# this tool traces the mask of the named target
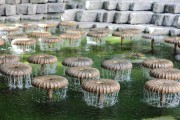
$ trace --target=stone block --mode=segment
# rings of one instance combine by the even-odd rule
[[[173,26],[180,29],[180,15],[176,15],[174,19]]]
[[[120,11],[128,11],[130,9],[130,5],[133,3],[126,1],[121,1],[123,2],[118,2],[117,5],[117,10]]]
[[[115,10],[117,7],[117,1],[105,1],[103,4],[103,8],[106,10]]]
[[[30,20],[31,15],[21,15],[20,18],[22,20]]]
[[[105,11],[100,11],[97,13],[96,22],[103,22],[103,16]]]
[[[174,14],[165,14],[164,17],[163,24],[161,25],[166,26],[172,26],[176,15]]]
[[[44,15],[44,19],[54,19],[52,20],[57,19],[61,20],[61,18],[62,14],[60,13],[56,13],[58,14],[46,14]]]
[[[64,9],[65,7],[63,3],[49,3],[48,6],[48,13],[57,13],[64,12]]]
[[[21,0],[21,3],[30,3],[30,0]]]
[[[153,12],[158,13],[163,13],[164,11],[165,3],[157,2],[156,1],[153,5],[152,10],[153,8]]]
[[[77,5],[77,9],[85,9],[85,4],[83,3],[78,3]]]
[[[94,23],[93,26],[95,28],[106,28],[111,25],[113,24],[111,23]]]
[[[37,4],[37,8],[36,13],[40,14],[47,13],[47,4]]]
[[[94,22],[79,22],[77,26],[77,28],[86,29],[92,28],[94,24]]]
[[[75,21],[82,22],[95,22],[96,21],[97,13],[98,13],[97,10],[88,10],[84,11],[78,11],[76,12]]]
[[[164,14],[153,14],[152,18],[151,23],[152,24],[159,26],[163,26],[162,25],[164,18]]]
[[[28,13],[28,6],[31,4],[17,4],[16,7],[16,13],[19,14],[27,15]]]
[[[42,3],[47,3],[49,1],[47,0],[30,0],[30,3],[37,3],[35,4],[39,3],[37,4]]]
[[[65,21],[74,21],[75,20],[76,12],[80,10],[78,9],[71,9],[73,10],[69,9],[71,10],[65,10],[64,14],[62,16],[62,20]]]
[[[140,11],[138,12],[133,12],[130,14],[129,21],[130,24],[149,24],[150,23],[152,18],[153,12],[151,12],[147,11],[147,12]]]
[[[118,24],[121,23],[128,23],[129,18],[131,11],[123,11],[121,12],[116,12],[114,16],[114,22]]]
[[[16,16],[12,16],[6,17],[6,21],[13,22],[21,21],[20,20],[20,16],[18,15],[14,15]]]
[[[32,15],[30,16],[30,20],[35,21],[39,21],[43,19],[44,15],[42,14],[38,14],[36,15]]]
[[[152,34],[163,34],[168,35],[170,30],[171,28],[172,30],[172,27],[168,27],[156,26],[151,26],[146,28],[146,32]]]
[[[56,0],[57,3],[63,3],[64,0]]]
[[[76,9],[77,8],[77,4],[75,3],[69,3],[65,5],[65,9]],[[61,4],[62,4],[62,3],[61,2]]]
[[[180,12],[180,3],[176,3],[178,4],[166,4],[164,10],[165,13],[170,13],[179,14]]]
[[[4,16],[6,14],[5,7],[6,9],[6,5],[2,4],[4,5],[0,5],[0,16]]]
[[[0,0],[0,5],[3,4],[5,4],[5,0]]]
[[[170,36],[180,36],[180,29],[174,28],[175,29],[171,29],[169,32]]]
[[[6,16],[16,15],[16,5],[6,5]]]
[[[5,22],[6,17],[0,17],[0,22]]]
[[[56,3],[58,1],[56,0],[48,0],[49,3]]]
[[[114,16],[116,12],[117,11],[108,11],[104,13],[103,18],[103,22],[110,23],[112,23],[114,20]]]
[[[29,5],[28,8],[28,15],[35,15],[36,14],[37,6],[36,4],[31,4],[33,5]]]
[[[150,2],[135,2],[130,5],[130,10],[135,11],[150,11],[152,8],[152,3]]]
[[[95,10],[102,9],[103,5],[103,2],[100,0],[95,1],[87,0],[85,4],[85,8],[89,10]]]
[[[19,4],[20,2],[20,0],[5,0],[5,3],[8,4]]]

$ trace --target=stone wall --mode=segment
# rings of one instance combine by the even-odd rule
[[[73,10],[66,10],[66,12],[63,16],[63,20],[74,20],[80,22],[79,27],[91,27],[95,26],[102,27],[108,27],[113,29],[129,27],[133,27],[142,28],[142,30],[152,33],[167,34],[176,35],[180,35],[180,4],[179,0],[87,0],[85,5],[85,9]],[[67,17],[67,16],[71,16],[72,17]],[[76,12],[74,13],[71,12]],[[84,24],[81,23],[83,22]]]
[[[60,19],[61,15],[64,11],[66,9],[80,8],[84,6],[80,3],[74,3],[73,1],[73,4],[68,2],[68,0],[0,0],[0,22],[10,21],[13,22],[21,20],[40,20],[44,18],[55,18]]]

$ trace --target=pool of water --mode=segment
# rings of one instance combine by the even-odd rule
[[[148,79],[144,77],[142,72],[140,68],[141,64],[139,63],[133,63],[133,66],[131,78],[132,80],[129,82],[121,82],[121,89],[119,93],[118,103],[111,107],[103,108],[102,109],[89,106],[87,106],[83,99],[83,94],[81,93],[68,90],[66,99],[58,103],[38,103],[34,102],[31,98],[33,93],[29,89],[17,90],[10,90],[5,86],[3,82],[0,83],[0,120],[85,120],[83,119],[90,120],[140,120],[153,119],[171,120],[180,119],[180,108],[171,108],[167,109],[157,108],[152,107],[143,102],[143,85]],[[110,38],[105,45],[99,46],[87,46],[85,40],[83,40],[81,47],[75,48],[63,48],[59,51],[53,52],[40,52],[38,45],[36,48],[37,53],[27,54],[20,57],[22,62],[27,62],[28,57],[33,54],[40,53],[45,53],[57,56],[59,61],[58,60],[58,64],[57,75],[63,75],[63,68],[61,62],[64,58],[72,56],[83,56],[91,58],[94,62],[93,67],[97,68],[101,71],[101,62],[108,59],[116,57],[120,59],[123,54],[127,54],[131,52],[138,52],[144,54],[144,57],[148,57],[163,58],[172,60],[177,65],[174,67],[179,67],[177,63],[175,62],[173,54],[173,48],[169,46],[165,45],[156,46],[155,49],[156,49],[155,54],[148,53],[147,51],[150,50],[150,42],[145,43],[144,40],[134,41],[136,40],[127,40],[122,48],[119,41],[115,38]],[[10,53],[10,51],[1,50],[0,53]],[[133,57],[132,61],[136,61]]]

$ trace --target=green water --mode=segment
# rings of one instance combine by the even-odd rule
[[[144,77],[140,68],[140,64],[133,64],[132,75],[131,74],[132,81],[127,83],[121,83],[121,89],[119,93],[119,102],[111,107],[101,109],[87,106],[83,100],[83,95],[84,94],[72,91],[68,91],[66,100],[62,101],[58,103],[49,103],[43,104],[37,103],[31,100],[32,93],[28,90],[17,90],[9,91],[7,87],[1,81],[0,86],[0,120],[86,120],[147,120],[171,120],[180,119],[180,108],[163,109],[157,108],[152,107],[143,102],[143,85],[148,80]],[[82,46],[77,48],[69,49],[71,48],[63,48],[62,50],[55,52],[44,52],[50,54],[57,56],[59,60],[58,64],[57,75],[63,75],[63,70],[61,62],[64,58],[72,56],[83,56],[92,58],[94,62],[93,66],[101,70],[100,65],[102,61],[109,59],[113,57],[119,57],[123,54],[126,54],[130,52],[140,52],[146,55],[144,57],[149,57],[164,58],[172,60],[174,62],[173,52],[173,48],[168,46],[155,46],[156,51],[154,55],[147,52],[150,48],[150,44],[143,41],[133,41],[133,40],[125,42],[125,43],[122,49],[119,42],[117,39],[112,38],[108,40],[106,45],[96,47],[94,46],[87,47],[85,41],[82,42]],[[26,62],[28,57],[33,54],[28,54],[21,57],[21,61]],[[37,53],[42,53],[37,46]],[[6,51],[1,51],[2,53]]]

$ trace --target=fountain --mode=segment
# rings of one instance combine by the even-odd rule
[[[40,50],[43,51],[56,51],[61,49],[59,48],[61,48],[63,44],[62,45],[63,41],[63,40],[58,37],[51,36],[53,37],[42,38],[40,41]]]
[[[86,31],[82,29],[69,29],[65,31],[66,33],[75,34],[79,34],[83,37],[81,38],[84,38],[86,34]]]
[[[44,31],[54,33],[56,32],[56,28],[58,24],[57,23],[53,23],[47,22],[49,23],[39,23],[37,24],[40,30],[40,31]]]
[[[36,24],[28,23],[18,23],[14,25],[17,27],[19,27],[21,33],[27,33],[27,34],[35,30],[36,28],[37,30],[37,25]]]
[[[120,37],[121,41],[121,46],[123,46],[124,38],[131,37],[134,35],[132,32],[126,31],[114,31],[112,34],[112,36],[116,37]]]
[[[75,91],[82,91],[81,87],[80,85],[85,81],[92,80],[90,79],[97,80],[100,78],[100,73],[98,69],[90,67],[70,67],[72,68],[68,68],[65,72],[65,73],[68,77],[70,90],[71,89]]]
[[[10,45],[11,45],[11,42],[15,39],[23,38],[27,38],[28,36],[26,34],[23,33],[19,34],[7,35],[7,38],[6,43]]]
[[[37,41],[38,46],[39,45],[42,38],[46,38],[51,37],[51,33],[49,32],[48,32],[34,31],[30,33],[29,34],[30,37],[34,37]]]
[[[160,45],[161,41],[162,42],[164,38],[162,35],[154,34],[144,34],[143,33],[142,38],[149,40],[151,40],[151,51],[149,52],[154,53],[154,46],[155,42]]]
[[[65,33],[61,34],[58,36],[64,40],[63,46],[66,47],[77,47],[81,46],[81,39],[82,35],[77,33],[71,34],[73,33]]]
[[[6,64],[2,64],[0,67],[0,73],[6,78],[4,79],[8,81],[8,85],[10,89],[14,89],[17,88],[21,89],[25,87],[26,88],[32,87],[31,86],[31,77],[30,77],[32,70],[31,66],[28,65],[23,63],[4,63]]]
[[[0,35],[3,35],[4,40],[5,39],[6,35],[15,34],[19,33],[19,28],[18,27],[10,26],[0,26]]]
[[[102,45],[106,43],[105,38],[106,36],[107,38],[108,34],[107,32],[92,31],[91,31],[87,33],[87,44],[90,45]]]
[[[10,63],[18,63],[19,61],[19,57],[15,55],[5,54],[0,54],[0,66],[1,64]]]
[[[32,65],[34,71],[32,72],[34,72],[33,75],[37,76],[40,71],[40,75],[44,75],[53,74],[56,72],[57,62],[58,60],[56,56],[45,54],[35,54],[37,55],[33,55],[29,57],[28,61],[33,64],[38,64],[42,66]]]
[[[74,21],[61,21],[59,24],[60,31],[63,32],[69,29],[75,29],[77,25],[78,24]]]
[[[143,74],[145,77],[150,79],[151,78],[149,74],[150,70],[157,68],[173,68],[173,62],[169,60],[163,59],[147,59],[145,60],[144,60],[142,64],[142,68]]]
[[[174,55],[178,54],[177,53],[177,47],[179,43],[180,45],[180,37],[166,37],[165,40],[165,42],[172,44],[174,44]]]
[[[180,70],[175,68],[155,68],[157,69],[152,69],[150,72],[150,76],[157,79],[165,79],[179,81],[180,79]]]
[[[96,107],[100,108],[107,107],[111,106],[117,103],[118,101],[118,95],[120,88],[120,84],[117,82],[113,80],[105,79],[101,79],[97,80],[89,80],[82,83],[82,88],[84,91],[84,99],[87,104],[87,105]]]
[[[180,98],[180,83],[172,80],[156,79],[155,80],[151,80],[146,82],[144,86],[144,98],[145,102],[146,102],[150,105],[155,107],[166,108],[170,108],[179,106]]]
[[[131,79],[130,75],[131,76],[132,63],[128,60],[122,59],[110,59],[112,60],[107,60],[102,63],[101,66],[103,68],[102,73],[103,73],[103,77],[106,78],[113,79],[120,82],[125,81],[130,81]]]
[[[142,34],[142,30],[134,28],[125,28],[127,29],[118,30],[121,31],[126,32],[133,33],[133,36],[130,38],[134,40],[139,40],[141,38]]]
[[[36,87],[36,88],[33,94],[33,99],[38,102],[57,102],[61,100],[66,98],[67,87],[68,85],[68,80],[65,78],[60,76],[54,75],[50,75],[48,76],[40,76],[33,78],[32,83],[33,86]]]
[[[36,44],[36,40],[31,38],[20,38],[18,39],[14,39],[11,44],[12,44],[12,46],[13,52],[21,54],[27,54],[25,53],[35,52]]]
[[[65,71],[68,69],[66,68],[73,67],[87,67],[85,66],[89,67],[92,66],[93,62],[92,59],[85,57],[67,57],[69,58],[65,58],[62,62],[63,67],[64,71],[64,73],[65,75]]]

